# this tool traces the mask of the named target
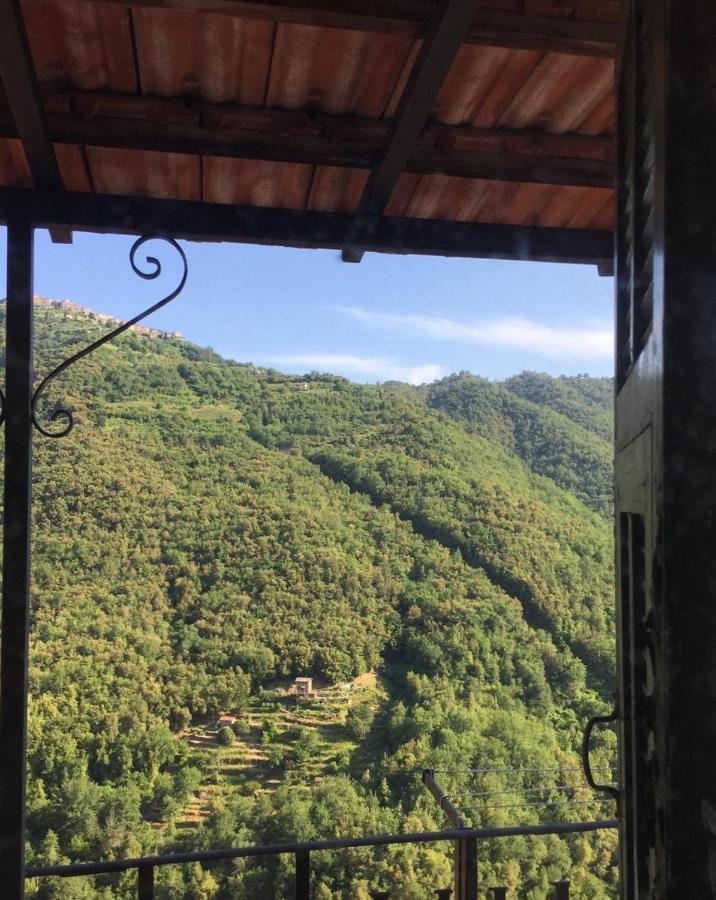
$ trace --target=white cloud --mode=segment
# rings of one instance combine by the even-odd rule
[[[277,366],[302,367],[304,371],[315,370],[346,375],[359,375],[379,381],[394,380],[404,381],[413,384],[419,384],[433,381],[441,377],[443,371],[441,366],[433,363],[415,366],[401,364],[390,358],[330,353],[307,353],[305,354],[280,354],[267,357],[263,361]]]
[[[509,317],[490,319],[469,323],[438,316],[415,314],[379,313],[360,307],[340,307],[340,311],[360,322],[408,335],[480,345],[501,347],[531,351],[552,358],[611,358],[613,351],[613,333],[611,327],[603,323],[585,327],[556,327],[520,317]]]

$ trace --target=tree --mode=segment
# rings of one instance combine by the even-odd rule
[[[285,759],[286,752],[284,747],[280,744],[274,744],[269,746],[266,752],[267,754],[267,758],[272,766],[276,768],[279,768],[283,766]]]
[[[277,721],[273,718],[265,718],[261,726],[261,740],[262,746],[267,747],[277,739],[280,734],[280,729]]]
[[[363,702],[351,706],[348,711],[346,721],[346,725],[352,737],[358,741],[363,741],[369,734],[373,724],[375,716],[375,713],[370,703]]]
[[[304,727],[300,727],[297,732],[297,736],[293,744],[293,754],[295,762],[299,765],[304,765],[312,760],[319,749],[321,744],[319,735],[315,730]]]

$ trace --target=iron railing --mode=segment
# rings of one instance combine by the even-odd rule
[[[469,848],[469,856],[475,860],[477,846],[480,841],[505,837],[547,835],[563,835],[617,828],[617,820],[609,819],[589,822],[577,822],[484,828],[470,828],[401,834],[392,834],[365,836],[185,852],[109,861],[29,867],[26,872],[27,878],[95,876],[137,870],[137,900],[154,900],[155,869],[162,866],[192,863],[214,863],[242,858],[275,856],[292,854],[295,859],[295,900],[309,900],[311,883],[310,853],[314,852],[339,850],[349,848],[452,841]],[[477,887],[477,871],[475,870],[473,886]],[[566,885],[568,882],[557,882],[554,887]],[[558,890],[557,896],[567,896]]]

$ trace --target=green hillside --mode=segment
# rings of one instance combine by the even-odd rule
[[[612,404],[611,380],[592,378],[586,376],[553,378],[543,374],[526,372],[500,383],[462,372],[416,389],[403,385],[391,385],[397,393],[442,411],[469,431],[503,447],[520,458],[532,471],[550,478],[556,484],[575,494],[588,507],[607,516],[612,514],[613,449],[611,440]]]
[[[74,409],[76,428],[65,440],[36,439],[28,823],[32,861],[88,860],[172,849],[441,827],[446,823],[419,781],[422,767],[491,770],[468,777],[452,771],[443,777],[472,794],[461,803],[472,822],[487,825],[612,815],[613,809],[583,790],[576,749],[586,717],[608,705],[613,681],[612,549],[599,400],[610,388],[520,390],[461,376],[422,390],[354,385],[336,376],[293,377],[227,361],[184,340],[128,334],[67,371],[50,392],[46,414],[64,400]],[[482,849],[482,882],[522,885],[529,897],[544,897],[548,881],[569,873],[581,898],[614,896],[614,834],[514,841]],[[315,863],[316,898],[368,898],[368,890],[391,885],[397,898],[423,898],[452,879],[447,848],[402,847],[325,856]],[[284,896],[293,874],[289,858],[277,865],[248,862],[204,872],[199,865],[161,873],[159,898],[271,898]],[[80,312],[43,307],[36,314],[38,376],[97,335],[98,322]],[[134,876],[36,883],[29,895],[40,898],[132,897]],[[322,689],[313,701],[291,700],[285,690],[299,674],[317,678]],[[220,712],[236,717],[236,737],[208,730]],[[602,766],[613,762],[609,734],[594,754]],[[549,435],[559,435],[559,454],[549,449]]]
[[[524,372],[506,380],[504,384],[511,392],[524,399],[543,406],[563,415],[611,444],[613,434],[613,384],[611,378],[593,378],[586,375],[552,378],[542,373]]]
[[[526,373],[503,384],[495,383],[464,373],[432,384],[425,389],[426,401],[431,408],[442,410],[469,430],[503,446],[518,456],[534,472],[548,477],[556,484],[577,496],[586,506],[611,517],[612,509],[613,470],[611,438],[605,440],[601,433],[599,415],[586,402],[581,405],[585,413],[581,422],[563,411],[553,408],[546,391],[529,389],[532,384],[541,388],[546,377]],[[516,393],[509,385],[518,385],[524,394]],[[548,379],[553,385],[558,379]]]

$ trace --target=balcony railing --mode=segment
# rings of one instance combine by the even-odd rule
[[[478,843],[486,840],[509,837],[533,835],[563,835],[617,828],[617,820],[610,819],[588,822],[579,822],[486,828],[463,828],[439,831],[366,836],[196,851],[99,862],[28,867],[27,878],[92,876],[137,870],[137,900],[154,900],[155,871],[158,867],[191,863],[212,863],[248,857],[267,857],[291,854],[295,857],[295,900],[309,900],[311,885],[310,853],[320,851],[334,851],[349,848],[453,841],[457,849],[463,849],[459,856],[473,860],[467,879],[461,879],[453,900],[476,900],[478,877],[476,861]],[[569,896],[568,882],[554,882],[555,896],[563,900]],[[436,888],[436,896],[451,897],[451,888]],[[505,897],[504,888],[493,888],[496,897]],[[389,898],[391,892],[376,892],[375,896]]]

